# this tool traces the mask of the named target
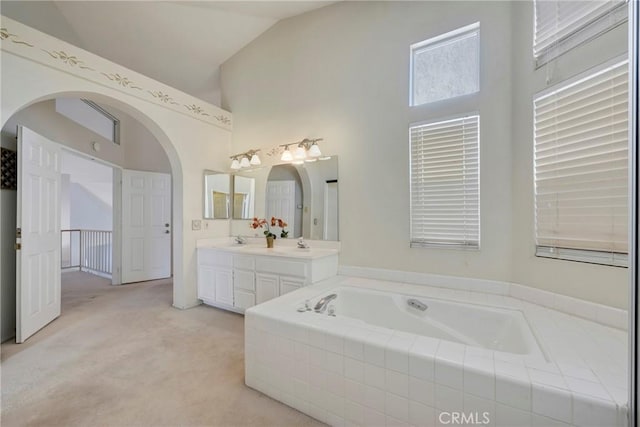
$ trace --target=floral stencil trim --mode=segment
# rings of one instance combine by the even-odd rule
[[[178,105],[179,104],[172,99],[168,94],[166,94],[161,91],[148,91],[153,97],[165,103],[166,103],[174,105]]]
[[[13,43],[27,45],[25,46],[33,47],[33,45],[24,41],[20,40],[17,35],[11,33],[5,28],[0,28],[0,40],[7,40],[7,39],[13,42]]]
[[[231,120],[228,117],[221,115],[217,116],[214,116],[215,119],[222,123],[226,125],[230,125],[231,124]]]
[[[70,66],[73,67],[77,66],[82,69],[87,69],[92,71],[96,71],[95,70],[85,65],[84,66],[84,61],[78,59],[76,56],[70,55],[63,51],[54,51],[52,52],[42,49],[45,52],[49,54],[52,58],[57,59]]]
[[[122,76],[118,73],[113,73],[109,74],[105,73],[100,73],[102,74],[110,80],[115,82],[119,84],[120,86],[133,89],[141,90],[142,88],[138,86],[137,86],[130,80],[126,77]]]
[[[201,107],[194,104],[190,104],[192,105],[185,105],[186,109],[195,114],[206,116],[209,116],[209,114],[205,113]]]

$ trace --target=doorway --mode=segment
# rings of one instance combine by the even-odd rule
[[[21,275],[19,271],[13,270],[14,280],[5,280],[8,272],[4,269],[2,283],[3,319],[2,342],[15,335],[19,343],[60,315],[61,307],[61,281],[62,267],[86,271],[104,278],[113,276],[113,284],[127,283],[121,279],[122,267],[121,249],[123,244],[122,227],[122,166],[103,159],[115,156],[120,149],[123,158],[151,160],[157,160],[159,151],[166,161],[154,162],[151,168],[172,170],[165,152],[156,146],[152,148],[153,156],[145,155],[149,144],[159,144],[150,133],[144,134],[144,126],[130,117],[123,117],[123,142],[127,142],[127,135],[136,135],[128,141],[135,154],[125,155],[124,144],[116,144],[105,140],[56,113],[54,101],[43,101],[18,112],[8,121],[3,129],[3,148],[9,131],[24,123],[47,124],[38,129],[39,133],[50,135],[55,141],[50,140],[60,164],[65,163],[89,163],[83,172],[86,179],[71,177],[75,175],[58,167],[58,177],[50,182],[53,191],[43,187],[41,193],[51,195],[48,199],[57,201],[56,214],[47,219],[44,214],[38,224],[56,227],[57,255],[53,250],[39,264],[55,266],[56,274],[41,273]],[[25,276],[27,281],[34,277],[39,281],[38,277],[58,277],[38,290],[44,296],[45,306],[52,307],[44,318],[38,320],[30,330],[23,334],[16,333],[20,325],[19,316],[35,307],[32,303],[29,309],[21,309],[19,290],[16,286],[11,290],[5,289],[12,283],[21,283]],[[162,207],[164,214],[162,226],[166,228],[171,222],[171,173],[130,171],[165,176],[163,190],[169,195]],[[165,272],[162,276],[137,277],[131,282],[172,276],[172,235],[168,233],[167,248],[159,255],[166,255],[161,263]],[[6,239],[16,243],[16,223],[7,234],[3,223],[3,247]],[[149,244],[145,246],[153,252],[153,260],[159,260],[158,245]],[[62,230],[78,230],[75,236],[62,237]],[[3,217],[13,209],[3,203]],[[133,167],[144,167],[150,165],[130,163]],[[153,196],[149,208],[157,208]],[[73,210],[74,201],[78,203],[79,209]],[[14,202],[13,211],[19,210],[18,204]],[[12,251],[12,255],[21,254],[22,250]],[[84,144],[89,145],[90,150],[85,149]],[[11,299],[16,303],[9,307]],[[48,209],[37,209],[42,213]]]

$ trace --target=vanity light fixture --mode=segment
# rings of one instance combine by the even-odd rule
[[[260,149],[253,150],[253,149],[243,153],[236,154],[230,157],[232,160],[230,168],[233,170],[237,170],[243,168],[247,168],[251,166],[256,166],[261,164],[261,161],[257,153]]]
[[[305,138],[301,141],[287,144],[282,144],[281,147],[285,147],[281,157],[281,161],[291,162],[294,160],[293,164],[301,164],[305,161],[313,161],[322,155],[319,147],[317,143],[318,141],[322,141],[322,138],[312,139]],[[292,153],[289,147],[296,144],[296,149]]]
[[[288,146],[285,146],[285,148],[283,152],[281,157],[281,161],[284,161],[289,162],[293,160],[293,157],[290,150],[289,150]]]
[[[250,164],[256,166],[261,164],[261,160],[260,159],[256,153],[255,153],[251,156],[250,163]]]

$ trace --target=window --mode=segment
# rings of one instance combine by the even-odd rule
[[[95,133],[119,145],[119,120],[94,102],[86,100],[74,98],[57,98],[55,105],[56,111],[73,121]]]
[[[627,11],[626,0],[535,0],[534,45],[533,50],[537,65],[539,66],[559,56],[570,49],[599,35],[627,20]]]
[[[411,164],[411,247],[433,246],[479,248],[479,115],[465,117],[432,123],[410,126]]]
[[[478,92],[479,88],[479,22],[475,24],[453,31],[411,46],[411,105],[414,106]]]
[[[628,248],[627,187],[628,159],[628,82],[627,61],[599,69],[534,98],[534,136],[535,210],[537,255],[541,256],[620,266],[626,265]]]

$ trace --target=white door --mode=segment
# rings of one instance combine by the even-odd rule
[[[122,283],[127,283],[157,279],[170,277],[171,271],[171,176],[167,174],[126,170],[122,170]]]
[[[295,181],[267,181],[266,204],[266,219],[269,221],[271,217],[282,218],[287,224],[292,236],[297,236],[298,230],[295,230],[294,224],[295,220]],[[279,235],[278,233],[273,233]]]
[[[325,183],[324,217],[323,238],[325,240],[329,240],[338,241],[338,182],[335,181]]]
[[[17,242],[16,267],[16,342],[21,343],[61,314],[61,244],[60,229],[61,149],[59,145],[24,127],[18,127],[18,173],[17,210]]]

